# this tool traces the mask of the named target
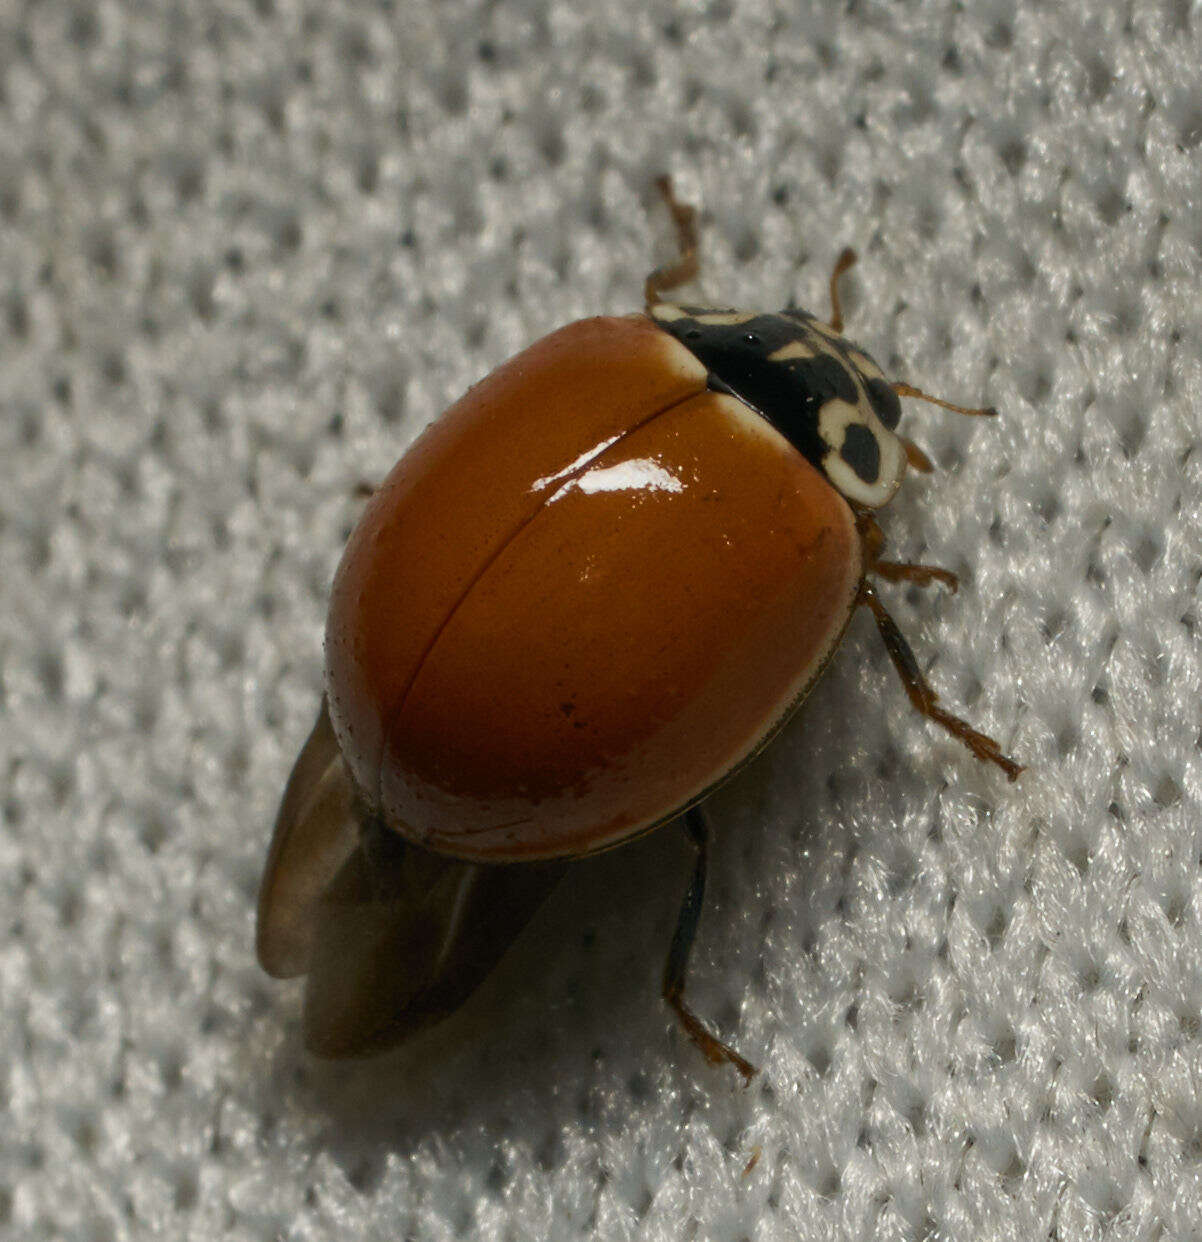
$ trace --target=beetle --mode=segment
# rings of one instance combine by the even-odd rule
[[[755,1067],[708,1029],[684,1001],[686,971],[704,895],[708,839],[702,799],[760,750],[802,700],[831,657],[857,607],[868,608],[914,707],[1014,780],[1023,769],[992,740],[944,708],[877,593],[873,581],[958,585],[946,569],[883,559],[883,534],[872,514],[894,495],[908,469],[930,470],[925,454],[897,431],[903,395],[973,416],[996,412],[953,405],[886,377],[867,352],[844,338],[838,281],[856,257],[844,250],[830,280],[831,315],[824,321],[795,307],[771,314],[670,302],[664,295],[699,272],[696,210],[677,199],[666,176],[657,183],[672,217],[680,255],[647,277],[643,313],[581,320],[545,337],[480,381],[418,437],[370,499],[335,574],[325,638],[325,692],[317,722],[286,784],[262,881],[257,920],[257,956],[273,977],[306,976],[305,1043],[322,1056],[361,1055],[390,1047],[450,1014],[484,980],[571,862],[681,818],[697,853],[665,964],[662,995],[708,1060],[732,1064],[749,1080]]]

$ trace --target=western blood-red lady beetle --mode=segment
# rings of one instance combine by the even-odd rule
[[[660,187],[674,217],[681,257],[646,280],[644,314],[578,321],[544,338],[479,382],[416,440],[371,499],[336,572],[326,634],[325,700],[285,790],[261,887],[257,951],[273,976],[308,975],[304,1027],[309,1047],[331,1057],[381,1050],[449,1014],[482,981],[561,875],[567,861],[611,847],[681,816],[698,856],[667,958],[662,993],[704,1054],[750,1075],[754,1067],[706,1029],[683,1001],[687,959],[702,907],[707,853],[702,799],[758,751],[798,705],[834,652],[856,607],[869,608],[913,705],[1013,780],[1022,769],[991,740],[943,709],[870,580],[957,584],[947,570],[881,559],[882,534],[871,513],[892,498],[908,468],[930,469],[922,452],[897,432],[901,394],[969,414],[994,413],[949,405],[886,377],[867,354],[843,338],[837,279],[855,259],[845,250],[833,272],[829,321],[792,308],[775,314],[674,304],[662,296],[698,272],[695,210],[676,201],[666,177]]]

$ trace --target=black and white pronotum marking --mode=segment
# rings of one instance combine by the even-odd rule
[[[761,414],[852,502],[872,508],[886,504],[896,491],[907,469],[905,446],[893,432],[901,416],[898,397],[871,356],[805,311],[791,310],[775,313],[716,309],[659,302],[648,309],[658,324],[687,347],[709,370],[711,387],[728,391]]]

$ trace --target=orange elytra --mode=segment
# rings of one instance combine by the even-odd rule
[[[797,706],[831,657],[858,605],[870,609],[914,706],[1014,779],[1021,770],[994,742],[942,708],[870,580],[956,583],[946,570],[880,559],[883,536],[871,512],[891,499],[908,469],[930,469],[923,452],[896,432],[902,394],[978,415],[887,379],[865,351],[843,339],[837,280],[855,258],[845,250],[831,280],[832,315],[826,323],[801,310],[761,313],[670,303],[661,295],[697,274],[695,211],[674,198],[666,178],[659,183],[676,225],[681,258],[647,278],[644,314],[583,320],[550,334],[487,376],[422,434],[375,492],[349,542],[334,581],[326,634],[325,700],[284,794],[260,893],[257,952],[273,976],[307,975],[305,1027],[308,1046],[325,1055],[354,1055],[388,1047],[452,1012],[491,970],[572,860],[619,844],[680,816],[698,851],[665,969],[663,994],[703,1053],[750,1076],[754,1067],[704,1026],[683,1001],[688,956],[701,908],[707,855],[702,799],[760,749]]]

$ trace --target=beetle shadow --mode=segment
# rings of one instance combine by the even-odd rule
[[[355,1184],[368,1184],[387,1153],[412,1154],[417,1148],[469,1133],[544,1135],[548,1144],[566,1127],[602,1121],[607,1099],[648,1090],[649,1076],[666,1068],[665,1052],[671,1045],[675,1024],[659,993],[663,965],[694,855],[682,829],[672,826],[615,850],[574,864],[486,981],[454,1015],[391,1052],[358,1061],[322,1061],[301,1050],[297,1009],[287,1015],[294,1033],[278,1048],[268,1074],[305,1110],[327,1119],[325,1146]],[[715,1072],[690,1048],[699,1075]]]
[[[485,1168],[494,1156],[471,1153],[519,1136],[545,1168],[554,1168],[562,1134],[583,1129],[605,1132],[626,1125],[631,1102],[670,1091],[745,1099],[741,1079],[729,1066],[710,1066],[680,1028],[659,994],[664,962],[695,855],[682,827],[673,825],[573,866],[488,978],[455,1015],[389,1053],[357,1061],[321,1061],[301,1049],[299,1006],[279,1001],[279,1019],[291,1028],[267,1072],[273,1088],[321,1126],[320,1146],[364,1193],[383,1177],[388,1156],[444,1149]],[[843,831],[831,818],[833,765],[809,766],[809,747],[820,737],[824,749],[853,743],[859,726],[846,713],[847,675],[824,679],[814,693],[810,711],[788,722],[777,741],[706,802],[715,830],[696,970],[690,977],[689,997],[696,1011],[755,1061],[764,1057],[723,1001],[710,969],[700,968],[710,945],[721,958],[737,959],[726,973],[742,979],[762,968],[765,921],[778,917],[775,934],[793,946],[804,943],[808,921],[804,901],[773,911],[790,887],[778,874],[816,865]]]

